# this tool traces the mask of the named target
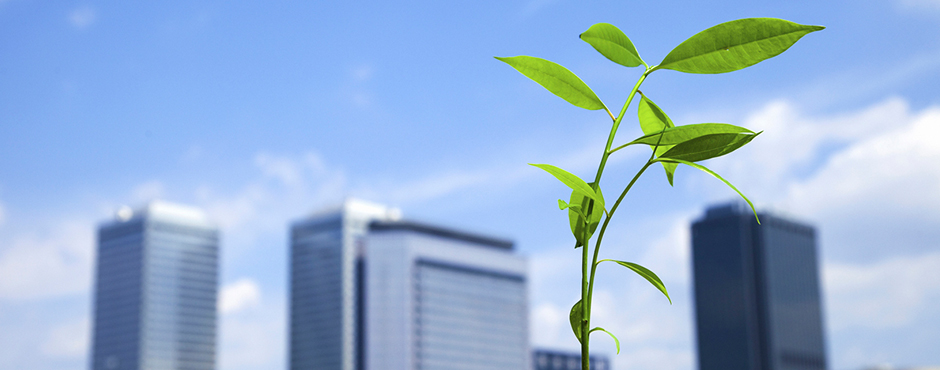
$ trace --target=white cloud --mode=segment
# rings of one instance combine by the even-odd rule
[[[373,67],[367,65],[363,65],[352,69],[351,74],[354,80],[358,82],[363,82],[367,81],[371,79],[374,73]]]
[[[231,194],[219,194],[211,186],[205,185],[196,189],[195,194],[198,204],[207,210],[213,220],[219,223],[225,232],[249,232],[253,234],[269,230],[282,230],[287,219],[307,212],[309,208],[320,205],[329,200],[335,201],[340,198],[346,186],[346,180],[343,172],[330,169],[316,153],[307,153],[301,156],[278,156],[262,152],[255,156],[254,163],[261,173],[261,177],[248,181],[238,190]]]
[[[825,312],[835,368],[869,365],[852,353],[880,354],[864,358],[906,364],[913,354],[908,349],[940,339],[935,333],[940,295],[940,254],[936,254],[940,232],[940,147],[940,107],[912,111],[905,99],[891,98],[860,110],[825,116],[809,115],[792,103],[783,100],[771,102],[747,117],[743,126],[766,132],[739,152],[708,165],[743,189],[751,198],[802,220],[811,220],[818,228],[824,268]],[[666,283],[676,305],[658,310],[662,297],[644,281],[614,280],[622,285],[605,284],[612,276],[599,276],[595,305],[595,322],[616,333],[623,344],[623,355],[614,357],[616,369],[662,367],[689,369],[694,363],[690,298],[689,223],[701,210],[654,215],[658,221],[639,221],[640,230],[610,231],[605,239],[606,255],[627,256],[657,272]],[[575,349],[566,322],[558,319],[576,299],[578,272],[567,269],[574,257],[568,248],[538,253],[532,257],[533,327],[533,333],[548,339],[533,337],[533,343]],[[726,199],[731,195],[724,185],[703,175],[699,181],[717,198]],[[609,351],[603,340],[595,340],[599,349]],[[642,240],[643,235],[663,235],[657,239]],[[895,338],[889,346],[879,338]]]
[[[136,204],[142,204],[165,197],[166,192],[165,187],[162,182],[156,180],[152,180],[138,185],[131,192],[132,201]]]
[[[748,117],[745,125],[765,132],[752,143],[727,158],[718,159],[708,165],[735,184],[759,205],[768,204],[778,211],[811,221],[820,227],[823,257],[863,260],[908,253],[918,254],[937,246],[930,241],[940,237],[940,193],[931,190],[940,188],[940,147],[934,144],[940,140],[940,108],[934,107],[914,112],[903,98],[891,98],[858,111],[819,117],[805,115],[798,107],[783,101],[772,102]],[[710,178],[701,182],[714,199],[726,199],[732,195],[723,184]]]
[[[940,192],[935,190],[940,188],[940,146],[940,108],[931,108],[912,117],[905,115],[882,119],[879,124],[893,128],[888,132],[861,140],[833,156],[815,177],[805,182],[794,184],[790,189],[789,200],[795,208],[817,215],[830,217],[850,212],[888,212],[893,215],[900,213],[918,214],[940,221]]]
[[[911,257],[899,257],[869,264],[829,263],[824,268],[824,286],[827,292],[826,307],[829,311],[830,326],[837,331],[848,328],[857,327],[880,329],[909,326],[918,320],[931,319],[936,314],[936,310],[928,308],[928,304],[937,302],[940,297],[940,253],[932,253],[924,255]]]
[[[255,165],[261,170],[264,175],[275,178],[281,181],[285,186],[294,187],[301,185],[301,178],[304,167],[292,158],[274,156],[266,153],[260,153],[255,156]]]
[[[555,348],[562,347],[564,342],[562,339],[564,335],[570,335],[570,326],[568,316],[569,308],[564,309],[550,302],[541,302],[531,310],[530,327],[530,336],[533,346],[538,347],[546,347]]]
[[[903,8],[911,10],[933,10],[935,11],[940,10],[940,0],[896,0],[901,6]]]
[[[368,87],[368,82],[371,81],[374,75],[374,68],[369,65],[360,65],[349,69],[349,78],[345,84],[341,87],[344,96],[354,105],[361,108],[365,108],[371,106],[373,102],[374,91]]]
[[[813,167],[828,155],[827,150],[832,150],[859,140],[891,130],[900,123],[909,121],[911,116],[907,102],[899,98],[891,98],[862,110],[825,117],[808,116],[792,103],[785,100],[772,101],[747,117],[742,126],[763,133],[751,143],[726,158],[717,159],[709,166],[744,190],[748,196],[757,199],[778,199],[787,191],[787,185],[813,173]],[[722,194],[728,194],[722,187]]]
[[[388,190],[386,195],[389,200],[397,204],[422,202],[438,198],[455,193],[461,190],[488,182],[493,174],[481,171],[479,172],[454,172],[443,174],[437,174],[421,179],[396,186]]]
[[[872,363],[858,362],[874,360],[907,363],[917,354],[909,351],[923,343],[940,340],[936,332],[940,286],[940,255],[936,254],[940,230],[940,147],[940,108],[934,107],[912,112],[905,99],[893,98],[858,111],[827,117],[806,116],[789,103],[775,102],[749,117],[748,127],[768,130],[741,152],[740,159],[720,162],[715,167],[755,199],[762,199],[798,219],[810,220],[817,226],[824,269],[825,312],[835,367],[864,366]],[[881,338],[892,338],[889,346]]]
[[[232,314],[250,308],[258,306],[261,300],[261,294],[260,287],[254,279],[244,278],[224,286],[221,290],[218,305],[218,311],[222,314]]]
[[[615,230],[605,237],[605,247],[600,256],[616,257],[637,262],[654,270],[666,283],[675,304],[670,305],[663,295],[646,281],[631,271],[612,264],[599,265],[593,301],[592,326],[601,326],[615,334],[621,342],[621,354],[617,356],[614,342],[602,332],[592,335],[592,352],[610,357],[616,369],[632,369],[657,368],[681,370],[692,369],[694,353],[691,344],[689,281],[681,277],[688,275],[688,237],[686,217],[667,215],[650,220],[651,227],[642,226],[644,234],[664,236],[644,241],[640,238],[629,238],[629,231]],[[580,274],[578,263],[580,252],[567,247],[537,253],[530,258],[530,276],[532,296],[531,337],[533,346],[578,351],[578,343],[571,332],[568,315],[571,305],[578,299]],[[675,222],[662,222],[662,220],[677,218]]]
[[[687,285],[691,278],[690,260],[691,248],[691,237],[690,226],[692,221],[691,212],[700,212],[696,210],[668,218],[674,220],[670,229],[657,239],[651,245],[637,262],[657,273],[668,289],[670,285],[675,284]]]
[[[558,2],[560,0],[529,0],[526,4],[521,13],[522,17],[528,17],[548,6]]]
[[[284,368],[284,361],[286,350],[285,341],[287,337],[286,330],[286,309],[283,303],[270,303],[287,301],[284,296],[271,298],[270,302],[263,300],[256,309],[235,314],[222,316],[220,323],[219,361],[218,368],[225,370],[255,369],[262,368],[275,369]]]
[[[96,22],[97,16],[95,10],[88,6],[84,6],[75,9],[70,12],[68,16],[69,22],[75,27],[79,29],[84,29]]]
[[[53,327],[48,335],[46,341],[43,345],[42,350],[44,354],[56,357],[79,358],[85,356],[89,348],[90,334],[90,318],[84,317]]]
[[[199,145],[192,144],[180,157],[180,163],[185,164],[195,163],[196,162],[205,156],[205,150]]]
[[[14,236],[9,247],[0,251],[0,299],[16,300],[46,298],[56,296],[84,293],[88,291],[91,281],[91,270],[93,255],[93,227],[91,222],[69,221],[54,225],[50,230]]]

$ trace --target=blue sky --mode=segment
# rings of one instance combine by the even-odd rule
[[[372,3],[164,1],[150,6],[126,2],[0,0],[0,369],[84,369],[87,365],[95,227],[122,204],[138,205],[155,198],[200,206],[220,224],[223,234],[220,369],[284,369],[285,359],[287,223],[350,195],[401,208],[406,217],[509,237],[530,260],[533,345],[576,349],[564,316],[578,294],[578,255],[571,250],[565,213],[557,210],[555,199],[568,197],[564,186],[526,163],[554,163],[586,178],[593,174],[610,125],[605,113],[575,109],[491,56],[533,55],[555,61],[576,72],[610,107],[619,107],[641,71],[610,63],[576,36],[596,22],[614,23],[629,35],[646,61],[654,64],[686,37],[715,24],[743,17],[776,17],[829,27],[806,37],[781,56],[729,75],[693,75],[658,70],[642,89],[679,124],[723,121],[766,132],[738,153],[707,163],[764,207],[819,227],[830,368],[840,370],[887,363],[903,366],[940,364],[934,345],[940,341],[940,115],[940,2],[934,0],[746,2],[579,2],[560,0]],[[613,359],[616,369],[695,369],[690,299],[688,226],[708,204],[733,199],[733,193],[714,179],[680,167],[675,188],[667,186],[661,171],[651,171],[638,182],[607,234],[604,256],[640,262],[661,274],[676,302],[671,306],[640,278],[615,269],[601,272],[595,320],[619,335],[625,350]],[[619,151],[605,173],[606,194],[615,194],[643,163],[645,151]],[[632,108],[617,139],[623,142],[640,134]],[[597,350],[613,354],[613,344],[597,339]]]

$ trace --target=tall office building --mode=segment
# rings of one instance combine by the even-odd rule
[[[532,351],[533,365],[533,370],[581,370],[581,354],[578,352],[573,352],[543,349],[535,349]],[[605,356],[596,354],[589,356],[589,366],[591,370],[610,370],[609,359]]]
[[[699,367],[703,370],[794,370],[798,369],[821,370],[827,367],[824,341],[815,230],[811,227],[767,213],[759,213],[761,224],[757,223],[749,208],[745,205],[735,203],[709,208],[704,217],[692,225],[694,283]]]
[[[291,369],[350,370],[525,369],[528,365],[526,261],[514,253],[512,243],[501,239],[403,220],[397,210],[355,200],[347,200],[338,208],[317,214],[296,223],[291,227],[290,318],[289,360]]]
[[[98,245],[91,370],[134,370],[139,369],[162,370],[211,370],[215,368],[216,312],[218,274],[218,231],[198,209],[161,202],[152,202],[136,212],[126,208],[119,211],[115,220],[100,225],[97,236]]]

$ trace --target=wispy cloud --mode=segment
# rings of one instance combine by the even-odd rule
[[[375,75],[375,70],[373,66],[366,64],[349,68],[349,74],[348,79],[342,88],[343,93],[353,105],[362,108],[368,107],[373,104],[374,96],[374,91],[369,87],[369,83]]]
[[[937,312],[926,309],[940,301],[940,253],[930,253],[914,257],[896,257],[874,263],[864,264],[832,263],[827,265],[824,271],[824,283],[827,293],[826,307],[832,312],[830,325],[835,331],[860,327],[878,329],[909,326],[919,320],[928,320]]]
[[[805,114],[795,103],[784,100],[771,101],[747,116],[742,125],[756,131],[764,131],[753,143],[744,147],[728,158],[715,159],[711,167],[744,189],[750,189],[747,193],[754,198],[766,200],[781,198],[790,184],[815,174],[820,164],[840,148],[862,139],[886,132],[911,119],[908,104],[901,98],[892,98],[855,112],[849,112],[828,116],[816,117]]]
[[[646,281],[632,272],[613,264],[600,266],[595,290],[592,322],[614,333],[620,339],[622,350],[620,355],[615,355],[616,349],[612,340],[598,334],[592,342],[595,353],[604,354],[610,357],[616,369],[634,369],[659,368],[680,370],[692,368],[694,353],[692,349],[688,271],[688,217],[681,214],[658,214],[648,220],[651,227],[643,227],[644,234],[661,235],[641,244],[634,242],[628,233],[615,230],[606,236],[603,256],[620,258],[639,263],[656,271],[666,284],[674,303],[670,305],[664,296]],[[532,286],[531,340],[534,346],[578,350],[578,343],[571,332],[567,317],[571,306],[577,300],[580,271],[576,262],[580,254],[568,246],[559,247],[534,254],[530,259],[530,279]]]
[[[917,10],[927,10],[940,11],[940,0],[896,0],[902,7],[906,9]]]
[[[85,356],[89,348],[90,330],[90,319],[87,317],[82,317],[54,326],[50,331],[42,348],[42,353],[55,357],[80,358]]]
[[[256,369],[261,368],[276,369],[285,367],[284,361],[286,350],[285,341],[287,337],[286,328],[286,297],[282,295],[274,295],[259,301],[255,309],[242,311],[223,316],[220,321],[219,336],[219,368],[229,370]]]
[[[925,76],[936,75],[940,70],[940,49],[920,49],[906,59],[894,61],[890,66],[886,65],[879,67],[866,66],[847,69],[829,74],[808,84],[799,92],[792,95],[798,96],[801,104],[814,108],[827,107],[870,99],[877,99],[883,95],[885,91],[897,91],[899,87],[922,80]],[[923,13],[923,9],[912,9]]]
[[[14,233],[11,239],[3,241],[8,247],[0,249],[0,300],[29,300],[84,293],[88,291],[91,279],[90,268],[93,256],[93,235],[90,221],[68,220],[52,224],[46,229]]]
[[[831,157],[812,179],[792,185],[789,196],[794,207],[820,215],[832,216],[831,210],[876,211],[880,213],[895,209],[892,214],[913,212],[922,216],[940,216],[940,193],[927,189],[940,189],[940,168],[935,164],[940,163],[940,146],[936,145],[940,137],[940,108],[931,108],[914,115],[902,111],[878,120],[877,124],[890,129],[886,132],[857,141]]]
[[[243,278],[226,285],[220,290],[220,294],[218,302],[218,311],[224,315],[238,312],[259,305],[261,298],[261,291],[257,282],[250,278]]]
[[[372,78],[374,71],[372,66],[368,65],[363,65],[354,68],[351,70],[351,74],[354,80],[358,82],[363,82],[368,81]]]
[[[522,17],[525,18],[530,16],[544,8],[552,4],[559,2],[559,0],[529,0],[525,5],[521,13]]]
[[[94,24],[97,19],[97,14],[95,10],[89,6],[86,5],[72,10],[68,15],[68,20],[73,27],[80,29],[84,29]]]
[[[164,198],[166,194],[166,190],[164,184],[160,181],[156,180],[152,180],[135,186],[131,193],[131,201],[135,204],[143,204],[157,199]]]
[[[940,230],[940,177],[940,115],[940,106],[913,112],[903,98],[891,98],[859,110],[824,116],[806,115],[798,104],[778,99],[749,114],[744,126],[765,132],[757,140],[734,155],[707,164],[742,188],[750,197],[803,220],[810,220],[820,229],[826,301],[824,309],[832,331],[828,335],[838,368],[869,366],[872,356],[853,357],[852,353],[881,353],[883,359],[910,357],[906,348],[917,348],[918,343],[940,340],[934,332],[940,289],[936,244]],[[650,212],[639,235],[663,235],[641,241],[615,229],[606,235],[604,255],[635,256],[636,261],[659,273],[677,304],[662,310],[654,309],[662,298],[645,281],[609,284],[603,275],[598,278],[598,323],[621,337],[624,355],[614,357],[618,369],[652,367],[693,368],[691,305],[689,224],[702,210],[690,209],[669,214]],[[531,261],[533,344],[576,349],[565,317],[575,298],[579,271],[569,266],[575,256],[569,246],[533,254]],[[723,184],[703,174],[684,178],[699,188],[699,182],[720,200],[734,196]],[[860,341],[856,338],[881,338],[896,332],[905,334],[895,337],[896,345],[886,346],[878,340]],[[631,245],[633,252],[620,246]]]

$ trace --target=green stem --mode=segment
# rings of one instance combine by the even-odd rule
[[[589,276],[588,271],[588,245],[584,245],[582,252],[582,278],[581,301],[582,309],[581,332],[581,364],[582,370],[590,370],[589,351],[591,300],[595,268],[592,263]],[[617,131],[634,97],[638,91],[641,85],[652,70],[647,67],[647,69],[635,84],[621,110],[619,115],[615,118],[594,180],[593,188],[596,192],[599,188],[599,184]],[[596,261],[600,243],[598,243],[594,252],[594,261]],[[604,226],[605,228],[613,212],[609,212],[605,220]],[[613,209],[615,209],[620,200],[619,198]]]
[[[589,370],[589,341],[590,335],[589,331],[590,323],[590,316],[587,310],[588,308],[586,297],[588,297],[588,282],[586,278],[588,270],[587,264],[588,252],[589,247],[586,245],[581,247],[582,249],[582,291],[581,310],[582,314],[581,327],[581,354],[582,370]]]
[[[638,179],[647,168],[654,163],[655,154],[662,140],[664,132],[667,127],[664,127],[655,146],[653,146],[651,155],[647,162],[638,172],[623,191],[611,208],[599,232],[593,255],[590,279],[588,286],[588,302],[591,302],[593,290],[594,279],[596,271],[597,261],[600,246],[610,220],[624,198],[629,191]],[[587,307],[591,307],[589,303]]]
[[[607,227],[612,216],[626,195],[638,179],[653,162],[648,161],[638,172],[621,194],[611,209],[600,230],[594,250],[588,288],[587,302],[591,302],[593,293],[593,286],[600,246]],[[587,307],[591,307],[589,303]]]
[[[599,183],[608,158],[610,154],[610,150],[614,140],[617,131],[633,98],[648,75],[651,71],[647,70],[640,78],[635,85],[629,95],[619,114],[614,121],[603,153],[602,158],[597,171],[594,182],[594,186],[595,191],[599,187]]]

